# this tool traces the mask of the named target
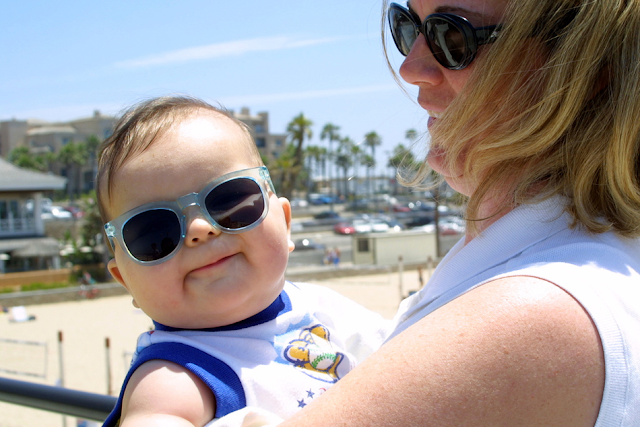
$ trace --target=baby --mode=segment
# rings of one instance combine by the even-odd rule
[[[277,197],[269,175],[246,125],[221,109],[190,97],[166,97],[149,100],[131,108],[120,120],[112,136],[104,142],[100,157],[97,184],[100,210],[114,257],[107,266],[113,277],[129,291],[138,307],[154,320],[155,330],[142,334],[116,406],[104,425],[203,425],[246,406],[261,407],[286,418],[318,396],[381,345],[386,335],[386,320],[328,289],[308,284],[294,284],[284,279],[289,254],[295,248],[290,238],[291,208],[288,199]]]

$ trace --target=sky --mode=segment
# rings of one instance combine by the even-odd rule
[[[424,133],[420,147],[427,143],[427,114],[415,102],[416,90],[406,84],[407,94],[397,85],[385,62],[380,34],[381,2],[376,0],[319,1],[309,0],[287,1],[248,0],[242,1],[205,0],[112,0],[108,2],[77,0],[4,1],[0,22],[0,120],[35,118],[50,121],[67,121],[91,116],[96,109],[105,114],[117,115],[132,104],[151,97],[172,94],[192,95],[236,111],[248,106],[252,114],[269,112],[271,133],[285,133],[288,122],[301,113],[313,122],[313,138],[304,144],[327,146],[319,137],[325,123],[339,125],[341,134],[361,144],[366,133],[376,131],[382,139],[382,145],[376,149],[377,172],[386,172],[387,155],[400,143],[409,144],[404,135],[409,128]],[[392,65],[397,71],[402,59],[389,39],[388,46]]]

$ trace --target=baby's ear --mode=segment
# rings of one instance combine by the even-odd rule
[[[279,201],[283,209],[284,214],[287,228],[287,232],[288,246],[289,252],[292,252],[295,248],[294,243],[291,238],[291,226],[292,216],[291,207],[290,203],[288,199],[280,196]]]
[[[120,272],[115,259],[111,259],[108,263],[107,267],[109,271],[113,278],[114,278],[124,287],[131,293],[123,278],[121,273]],[[133,306],[137,308],[140,308],[134,298],[132,301]]]
[[[128,290],[128,288],[120,272],[115,259],[110,259],[107,265],[108,269],[113,278],[117,280],[120,284]]]

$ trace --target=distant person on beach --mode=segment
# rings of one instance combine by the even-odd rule
[[[132,294],[135,304],[154,320],[155,330],[142,334],[117,404],[104,425],[202,425],[246,406],[263,407],[285,419],[317,397],[371,353],[386,339],[386,320],[327,288],[306,284],[294,284],[284,279],[288,256],[295,247],[290,239],[291,209],[288,199],[277,197],[268,172],[246,126],[224,110],[190,97],[163,97],[138,104],[123,115],[112,136],[104,142],[99,159],[98,198],[107,237],[115,256],[108,264],[109,272]]]

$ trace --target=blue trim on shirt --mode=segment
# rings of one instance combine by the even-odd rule
[[[287,293],[283,290],[276,300],[268,307],[262,311],[248,318],[235,323],[234,324],[211,328],[196,329],[199,331],[213,332],[220,331],[229,331],[238,330],[255,326],[271,321],[283,314],[291,311],[291,301]],[[153,321],[156,330],[166,331],[170,332],[181,331],[191,329],[175,328],[161,324],[155,321]]]
[[[123,395],[130,378],[135,370],[144,363],[151,360],[163,360],[175,363],[189,370],[204,382],[212,391],[216,400],[216,409],[215,418],[221,417],[246,406],[246,398],[242,384],[235,371],[222,361],[200,350],[181,343],[157,343],[143,349],[139,354],[129,371],[123,384],[119,398],[115,407],[106,420],[102,427],[116,426],[121,414]]]

